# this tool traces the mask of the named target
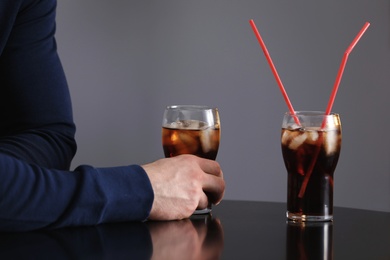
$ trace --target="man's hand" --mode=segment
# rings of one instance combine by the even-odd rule
[[[191,155],[181,155],[176,157],[163,159],[142,166],[146,172],[150,180],[154,193],[154,200],[149,218],[155,220],[170,220],[187,218],[192,215],[195,210],[206,208],[209,202],[213,204],[218,204],[223,198],[225,187],[222,170],[216,161],[205,159]]]

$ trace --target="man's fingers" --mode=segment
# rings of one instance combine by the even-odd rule
[[[198,163],[203,172],[205,172],[202,182],[202,186],[203,190],[207,195],[209,202],[213,204],[218,204],[222,200],[224,193],[225,187],[225,183],[223,179],[223,173],[220,166],[218,162],[211,160],[206,159],[198,158]]]
[[[209,201],[207,196],[203,191],[202,194],[199,200],[199,204],[197,208],[197,209],[201,209],[199,210],[203,209],[207,208],[207,207],[209,203]]]
[[[206,159],[198,158],[199,162],[198,162],[200,167],[205,173],[213,175],[220,177],[223,177],[223,173],[220,166],[218,162],[211,160]]]
[[[222,199],[224,195],[225,186],[225,182],[223,178],[208,174],[205,174],[205,177],[202,186],[204,191],[208,196],[209,201],[214,204],[218,204]]]

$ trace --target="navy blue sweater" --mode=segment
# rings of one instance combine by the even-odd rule
[[[143,169],[138,165],[102,168],[83,165],[78,167],[73,171],[69,171],[70,163],[76,151],[75,126],[73,122],[70,96],[65,76],[57,52],[55,38],[55,20],[56,0],[0,0],[0,230],[26,230],[42,228],[54,228],[68,226],[93,225],[108,222],[143,220],[148,217],[153,201],[153,191],[149,180]]]

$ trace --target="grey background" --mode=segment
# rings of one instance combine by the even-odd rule
[[[389,0],[301,1],[248,0],[180,1],[83,0],[79,1],[58,1],[57,36],[59,50],[72,94],[79,148],[72,167],[82,164],[89,164],[99,167],[146,163],[162,157],[161,138],[161,119],[164,107],[170,104],[204,104],[218,107],[221,113],[222,139],[218,160],[222,166],[227,185],[225,198],[236,200],[286,201],[286,174],[280,151],[280,129],[282,117],[287,108],[266,60],[250,27],[248,20],[253,18],[262,35],[292,102],[296,110],[325,110],[343,53],[367,20],[371,25],[350,55],[333,109],[341,115],[343,127],[343,144],[341,156],[335,174],[335,205],[390,212],[390,165],[389,161],[390,99],[390,4]]]

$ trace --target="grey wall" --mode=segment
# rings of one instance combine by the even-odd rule
[[[248,23],[249,19],[254,19],[266,43],[293,104],[296,110],[325,110],[344,51],[367,20],[371,26],[350,55],[333,109],[341,114],[344,134],[342,152],[335,175],[335,205],[385,211],[390,211],[390,145],[388,132],[390,128],[390,75],[390,4],[388,0],[302,1],[247,0],[179,1],[84,0],[80,1],[58,1],[57,37],[59,50],[68,79],[73,100],[75,120],[78,126],[77,139],[80,147],[72,165],[89,164],[96,166],[109,166],[148,162],[162,157],[160,125],[164,107],[169,104],[205,104],[219,107],[222,121],[222,141],[218,160],[222,165],[227,185],[225,198],[239,200],[286,201],[286,172],[282,161],[279,138],[282,115],[287,108],[264,56]]]

